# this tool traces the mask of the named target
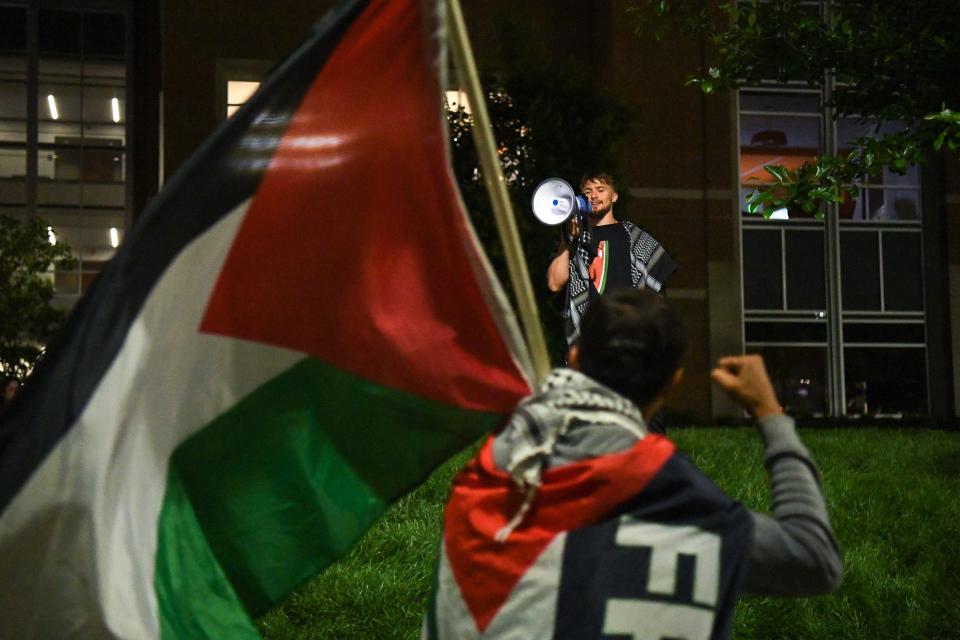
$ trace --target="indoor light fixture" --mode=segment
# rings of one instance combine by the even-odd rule
[[[47,95],[47,99],[50,115],[53,120],[59,120],[59,115],[58,110],[55,98],[52,94]]]
[[[116,97],[112,97],[111,102],[112,118],[114,123],[120,123],[120,110],[119,99]]]
[[[117,248],[119,244],[119,233],[117,227],[111,227],[109,231],[110,243],[113,248]]]

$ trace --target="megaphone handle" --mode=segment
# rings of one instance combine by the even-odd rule
[[[560,225],[561,233],[562,237],[569,247],[574,248],[579,244],[582,228],[582,222],[579,215],[576,213]]]
[[[569,219],[558,226],[560,227],[561,241],[570,251],[575,246],[577,241],[576,236],[571,233],[570,222]]]

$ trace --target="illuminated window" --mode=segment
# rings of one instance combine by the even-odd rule
[[[448,109],[452,111],[456,111],[462,108],[466,113],[471,114],[471,108],[466,93],[462,90],[454,89],[445,91],[445,96]]]
[[[260,85],[260,81],[234,80],[227,80],[227,87],[226,117],[231,117],[255,92]]]
[[[253,96],[274,65],[274,61],[247,59],[218,59],[216,66],[217,98],[216,109],[223,119],[230,118],[247,101]]]

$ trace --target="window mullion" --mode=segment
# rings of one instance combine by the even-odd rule
[[[836,416],[844,415],[846,411],[846,395],[844,370],[842,308],[839,206],[835,203],[827,203],[826,212],[827,256],[827,302],[829,377],[831,387],[830,400],[831,404],[830,413]],[[825,73],[823,84],[823,114],[824,150],[827,155],[836,155],[838,150],[837,131],[833,110],[830,105],[835,79],[829,68]],[[826,1],[822,7],[824,20],[829,23],[832,18],[830,2]]]
[[[36,217],[37,205],[38,160],[39,112],[39,78],[39,10],[36,3],[31,3],[27,8],[27,80],[26,89],[27,93],[26,134],[26,166],[25,170],[26,182],[25,186],[26,192],[26,213],[28,218]]]

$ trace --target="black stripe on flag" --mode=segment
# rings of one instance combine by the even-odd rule
[[[52,344],[20,396],[0,421],[0,514],[4,510],[40,463],[74,424],[124,343],[126,334],[157,282],[179,253],[196,238],[255,193],[266,168],[302,98],[350,26],[369,4],[369,0],[348,0],[321,19],[305,42],[274,70],[255,95],[223,125],[184,163],[142,214],[117,253],[73,311],[63,332]]]

